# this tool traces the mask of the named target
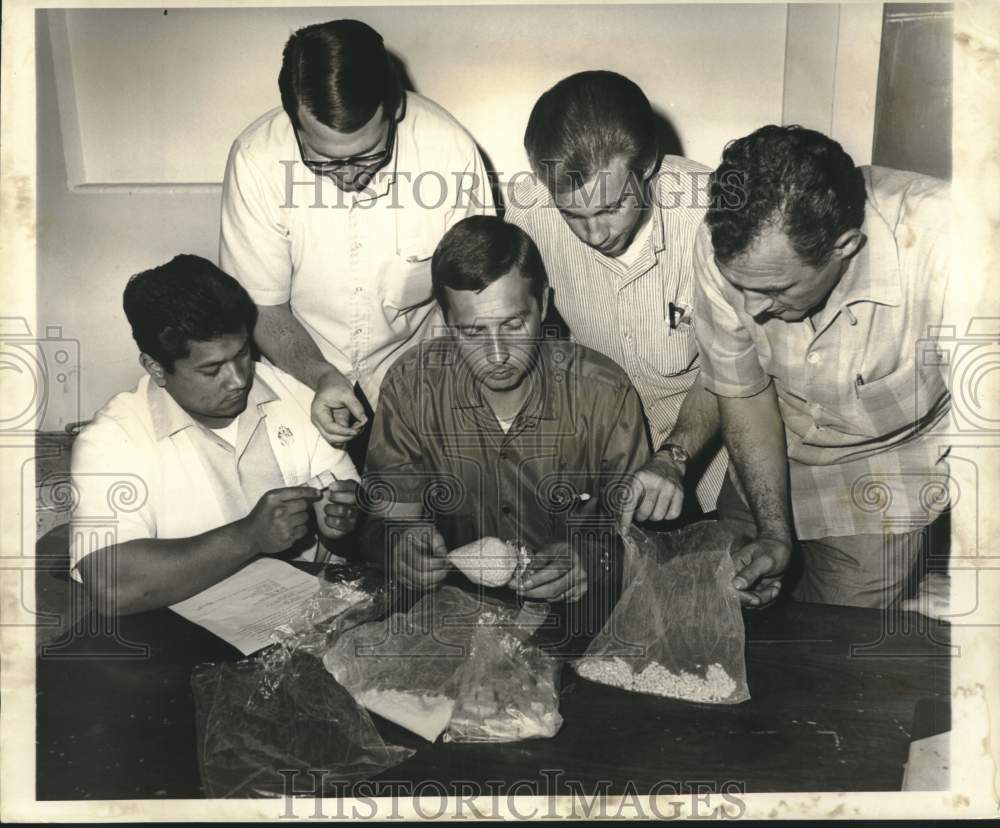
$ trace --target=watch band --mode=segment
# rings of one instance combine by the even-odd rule
[[[657,453],[666,453],[670,455],[674,462],[680,465],[685,472],[691,457],[684,448],[674,443],[664,443],[660,448]]]

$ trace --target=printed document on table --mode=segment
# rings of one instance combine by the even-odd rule
[[[272,643],[272,632],[295,616],[302,604],[318,592],[317,576],[307,574],[285,562],[274,558],[265,557],[255,560],[230,577],[184,601],[171,605],[171,609],[188,620],[203,627],[239,649],[245,655],[249,655]]]

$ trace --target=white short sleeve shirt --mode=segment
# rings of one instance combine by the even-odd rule
[[[302,485],[319,472],[330,471],[339,479],[360,479],[347,453],[328,445],[310,421],[309,408],[312,392],[295,379],[273,367],[259,363],[247,408],[238,420],[236,455],[231,469],[226,467],[225,448],[211,443],[220,439],[191,419],[166,392],[144,377],[133,391],[118,394],[105,405],[77,438],[73,446],[71,470],[76,502],[72,517],[70,549],[73,576],[78,578],[76,566],[88,554],[111,545],[139,539],[192,537],[242,518],[253,508],[259,495],[271,488]]]
[[[407,347],[432,334],[442,323],[439,309],[432,299],[430,261],[437,243],[451,226],[471,214],[495,214],[488,178],[475,142],[454,118],[436,104],[412,92],[407,93],[405,115],[398,125],[395,157],[360,194],[343,193],[333,182],[308,170],[301,161],[292,124],[282,108],[271,110],[248,127],[234,142],[227,165],[222,202],[220,266],[242,283],[259,306],[288,303],[329,362],[362,389],[374,405],[386,370]]]

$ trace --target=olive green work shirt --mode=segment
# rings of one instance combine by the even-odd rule
[[[531,386],[527,402],[505,433],[461,358],[455,338],[431,339],[411,349],[387,372],[367,453],[365,493],[371,507],[389,497],[396,502],[423,502],[450,549],[486,536],[515,539],[532,549],[563,540],[576,547],[581,535],[597,542],[596,547],[609,550],[626,478],[651,457],[641,401],[625,373],[613,361],[581,345],[563,340],[542,340],[528,382]]]

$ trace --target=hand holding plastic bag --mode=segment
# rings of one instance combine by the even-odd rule
[[[646,533],[633,525],[626,536],[622,594],[607,624],[574,666],[579,676],[634,691],[700,702],[737,703],[750,698],[746,682],[745,635],[739,598],[732,584],[735,569],[730,555],[740,540],[734,532],[718,522],[704,521],[667,534]]]

